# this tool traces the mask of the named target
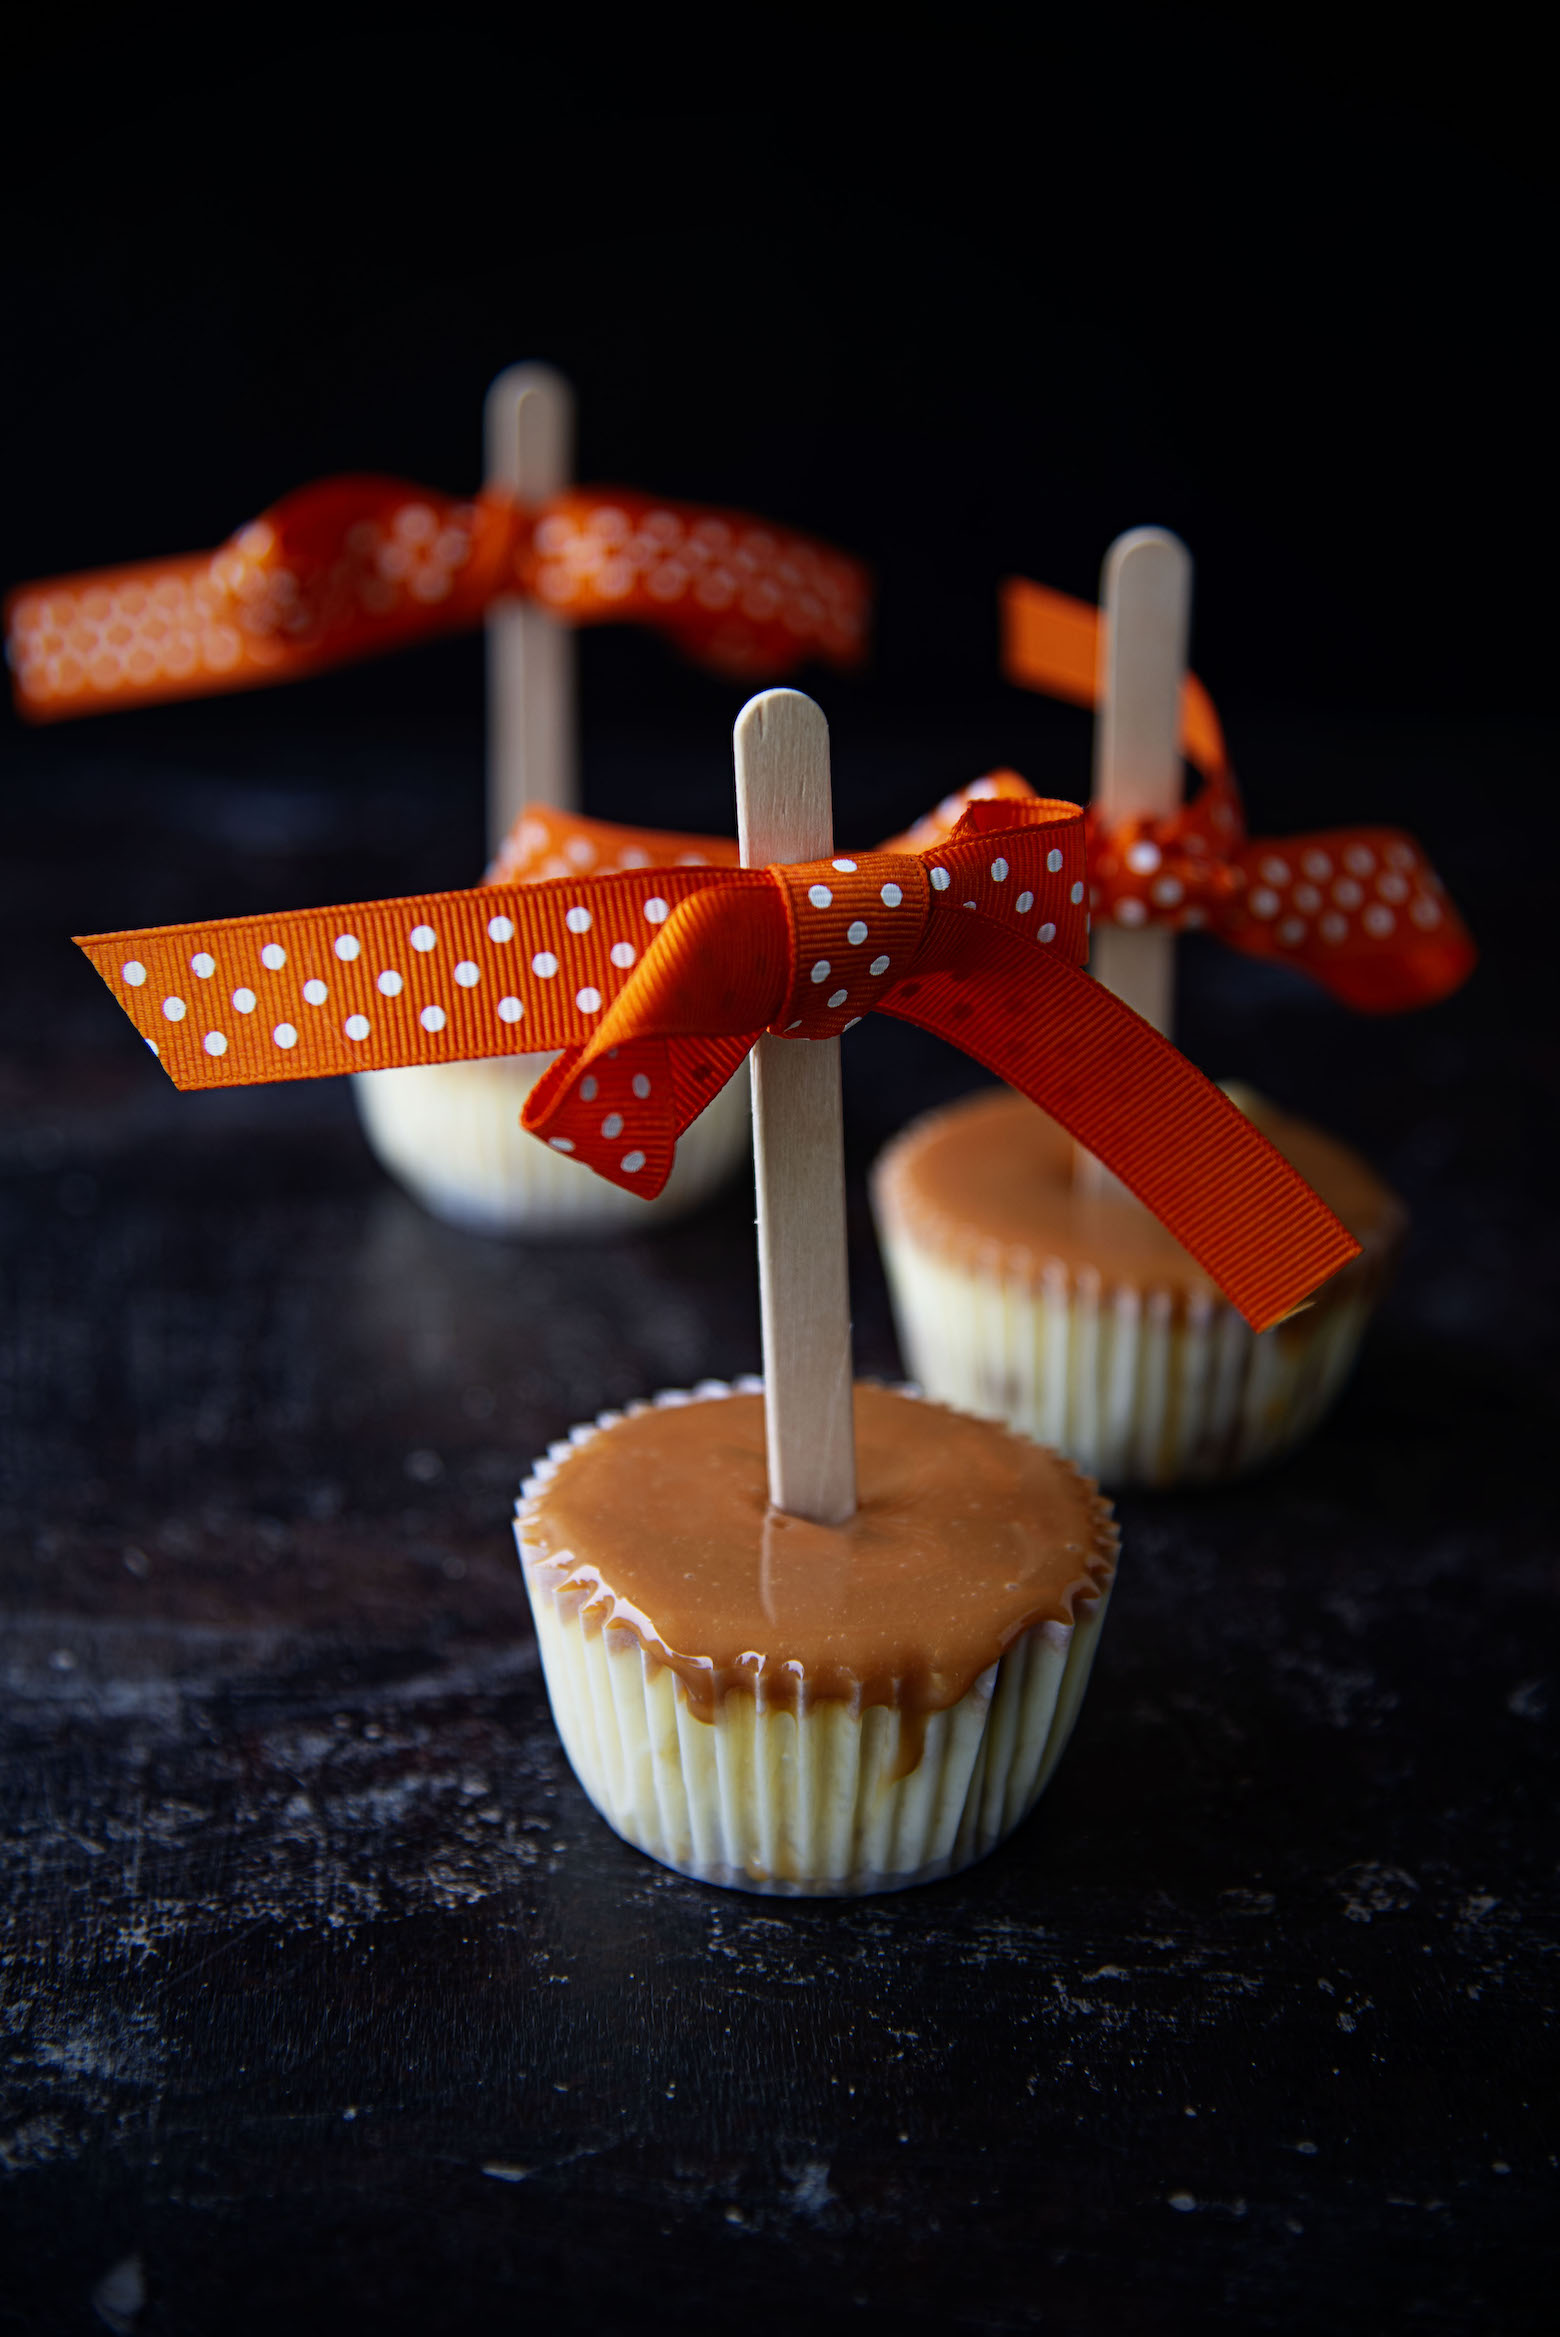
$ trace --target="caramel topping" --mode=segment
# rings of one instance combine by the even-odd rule
[[[522,1532],[532,1581],[603,1628],[632,1630],[654,1657],[676,1669],[700,1718],[733,1689],[797,1710],[822,1699],[894,1705],[911,1717],[951,1707],[1029,1626],[1070,1623],[1077,1602],[1094,1600],[1112,1577],[1117,1538],[1108,1507],[1070,1463],[1001,1427],[877,1386],[858,1383],[854,1399],[860,1508],[847,1525],[828,1528],[767,1510],[763,1398],[742,1394],[638,1411],[583,1442],[521,1507]]]
[[[1073,1180],[1074,1140],[1057,1123],[1010,1089],[996,1087],[928,1115],[908,1129],[884,1155],[875,1179],[879,1208],[890,1226],[964,1264],[989,1264],[995,1252],[1004,1271],[1039,1275],[1050,1262],[1097,1272],[1106,1286],[1119,1283],[1217,1299],[1216,1286],[1171,1234],[1128,1194],[1088,1190]],[[1356,1260],[1334,1280],[1340,1284],[1375,1266],[1402,1236],[1406,1214],[1394,1195],[1353,1151],[1303,1121],[1289,1117],[1250,1091],[1231,1087],[1232,1098],[1364,1245],[1365,1261]]]

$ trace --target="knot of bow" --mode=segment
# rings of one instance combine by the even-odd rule
[[[465,502],[380,476],[343,476],[302,487],[212,551],[21,586],[6,599],[7,648],[18,710],[34,721],[278,682],[476,624],[496,601],[524,596],[572,624],[631,619],[662,631],[688,656],[732,675],[781,677],[812,656],[849,666],[864,653],[871,591],[861,564],[810,538],[743,514],[662,500],[635,491],[572,488],[531,506],[494,487]]]
[[[740,869],[731,846],[540,815],[530,823],[569,873],[515,882],[499,868],[477,889],[88,938],[80,944],[181,1089],[220,1086],[528,1052],[558,1055],[527,1096],[522,1119],[530,1132],[626,1189],[653,1196],[669,1175],[677,1140],[765,1032],[804,1041],[834,1038],[875,1010],[944,1036],[1056,1117],[1165,1223],[1258,1329],[1280,1320],[1358,1251],[1358,1244],[1251,1124],[1161,1036],[1085,973],[1088,921],[1084,815],[1068,803],[1007,799],[983,782],[936,844],[836,855],[814,864]]]
[[[1093,809],[1089,815],[1091,905],[1097,917],[1128,927],[1152,924],[1179,930],[1205,928],[1248,955],[1292,962],[1355,1011],[1392,1012],[1431,1004],[1461,986],[1477,961],[1472,938],[1420,845],[1403,831],[1374,824],[1321,830],[1280,839],[1250,839],[1217,712],[1205,686],[1188,674],[1182,694],[1182,752],[1203,781],[1194,798],[1168,817],[1108,823]],[[1011,680],[1091,706],[1099,696],[1100,613],[1090,605],[1024,580],[1011,580],[1003,590],[1004,666]]]

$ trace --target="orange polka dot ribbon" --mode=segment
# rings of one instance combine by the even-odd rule
[[[752,517],[615,490],[573,488],[529,508],[498,489],[461,502],[384,477],[342,476],[299,489],[216,550],[21,586],[5,602],[6,642],[18,710],[36,722],[283,681],[477,624],[496,599],[524,596],[573,625],[626,619],[656,628],[692,659],[742,678],[779,678],[813,657],[849,667],[863,655],[870,611],[868,574],[857,562],[819,542]]]
[[[1390,1013],[1433,1003],[1461,986],[1478,959],[1471,936],[1416,840],[1399,830],[1374,825],[1322,830],[1280,839],[1250,839],[1214,702],[1195,676],[1187,675],[1183,698],[1181,747],[1204,782],[1193,799],[1169,817],[1111,824],[1089,813],[1091,900],[1095,913],[1122,925],[1207,929],[1246,954],[1295,963],[1353,1010]],[[1101,619],[1096,607],[1016,578],[1002,592],[1004,671],[1014,682],[1088,706],[1098,703]]]
[[[1281,1319],[1357,1252],[1359,1245],[1256,1129],[1162,1037],[1084,972],[1088,925],[1084,816],[1075,806],[1015,795],[1008,779],[971,790],[925,850],[908,842],[810,864],[749,870],[728,864],[735,848],[553,815],[527,815],[537,833],[514,841],[520,859],[558,858],[570,873],[409,898],[82,938],[80,945],[180,1088],[207,1088],[535,1051],[558,1053],[525,1101],[524,1126],[626,1190],[655,1195],[669,1176],[677,1140],[765,1031],[805,1041],[838,1036],[872,1010],[920,1025],[957,1045],[1055,1116],[1157,1214],[1259,1330]]]

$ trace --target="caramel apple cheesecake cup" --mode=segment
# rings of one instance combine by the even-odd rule
[[[906,1367],[931,1396],[1007,1424],[1062,1451],[1106,1485],[1165,1485],[1235,1476],[1275,1459],[1307,1436],[1337,1399],[1400,1250],[1408,1218],[1401,1202],[1348,1147],[1231,1082],[1225,1091],[1333,1210],[1361,1245],[1360,1255],[1325,1282],[1308,1305],[1266,1332],[1254,1332],[1178,1242],[1121,1187],[1090,1185],[1076,1175],[1074,1141],[1056,1122],[1009,1088],[990,1089],[921,1117],[884,1151],[873,1174],[873,1205]]]
[[[957,1872],[992,1850],[1032,1809],[1064,1748],[1082,1699],[1113,1580],[1118,1537],[1108,1507],[1073,1466],[1005,1429],[889,1388],[858,1382],[853,1395],[860,1505],[846,1526],[826,1527],[772,1510],[767,1501],[762,1387],[713,1383],[602,1417],[553,1447],[523,1488],[515,1529],[555,1721],[575,1773],[600,1814],[628,1843],[696,1880],[766,1894],[841,1896],[906,1887]]]
[[[567,1155],[536,1142],[520,1125],[525,1099],[554,1058],[548,1054],[528,1054],[357,1073],[352,1084],[365,1132],[381,1164],[431,1214],[468,1232],[502,1238],[609,1234],[675,1218],[700,1205],[731,1176],[748,1151],[750,1115],[746,1077],[731,1078],[683,1135],[667,1186],[653,1199],[643,1198],[593,1176]]]

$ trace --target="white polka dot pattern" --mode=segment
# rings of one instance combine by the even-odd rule
[[[1126,824],[1107,832],[1090,816],[1091,901],[1095,913],[1127,928],[1152,922],[1177,930],[1209,928],[1248,954],[1286,956],[1356,1008],[1384,1009],[1422,1004],[1455,988],[1474,962],[1472,946],[1434,871],[1412,838],[1388,829],[1362,828],[1268,842],[1245,842],[1238,795],[1227,769],[1213,768],[1196,798],[1168,819]]]
[[[1366,1011],[1391,1011],[1427,1004],[1456,990],[1477,961],[1472,939],[1416,842],[1400,831],[1365,826],[1279,839],[1250,840],[1216,710],[1203,684],[1188,674],[1183,697],[1181,750],[1202,781],[1195,794],[1169,817],[1110,823],[1089,815],[1089,877],[1093,912],[1123,927],[1156,923],[1172,930],[1206,929],[1247,954],[1288,958],[1348,1005]],[[1018,578],[1003,587],[1004,666],[1010,680],[1086,705],[1096,699],[1100,621],[1097,609]],[[924,823],[909,839],[921,850],[932,840]],[[996,773],[991,784],[1005,791],[1012,777]]]
[[[631,982],[662,995],[667,965],[701,964],[707,943],[677,924],[678,907],[708,889],[731,845],[650,836],[633,843],[603,825],[542,812],[525,820],[543,832],[520,846],[562,860],[569,876],[445,895],[155,934],[110,936],[86,946],[147,1038],[160,1033],[166,1066],[180,1086],[209,1085],[479,1057],[524,1045],[535,1052],[564,1052],[552,1094],[526,1122],[601,1172],[651,1194],[664,1184],[678,1133],[739,1065],[753,1032],[697,1038],[624,1038],[609,1024],[614,1002]],[[1041,868],[1057,825],[1010,826],[999,853],[975,830],[948,833],[935,859],[945,884],[935,896],[923,861],[907,854],[871,854],[796,871],[724,873],[719,884],[774,897],[777,879],[790,898],[796,981],[807,997],[788,1006],[782,1020],[809,1036],[835,1036],[872,1006],[915,992],[914,967],[935,897],[956,917],[964,899],[1029,947],[1039,904],[1061,916],[1064,883]],[[184,1035],[179,975],[200,962],[234,1005],[230,1026]],[[579,864],[589,858],[594,893],[582,900]],[[577,1088],[564,1066],[588,1046]],[[1081,822],[1071,813],[1072,851],[1081,862]]]
[[[1054,943],[1059,924],[1073,937],[1075,962],[1084,951],[1082,823],[1067,806],[1064,847],[1054,841],[1059,822],[1038,815],[1013,831],[1018,815],[1006,799],[987,810],[981,797],[969,791],[942,806],[935,861],[894,853],[863,855],[844,883],[836,860],[833,883],[823,883],[815,866],[776,870],[788,894],[799,972],[770,1028],[780,1034],[810,1040],[837,1036],[913,976],[930,919],[972,910],[1028,947],[1040,936]],[[995,855],[979,833],[983,819],[1002,826],[1003,850]],[[1026,810],[1036,802],[1025,790]],[[1037,921],[1037,907],[1050,913]]]
[[[142,564],[38,587],[20,596],[10,612],[9,647],[20,697],[30,710],[47,715],[105,702],[200,694],[271,679],[280,665],[302,668],[335,656],[359,654],[389,627],[391,640],[428,629],[427,617],[448,601],[471,556],[476,507],[419,497],[416,490],[371,490],[373,506],[346,527],[335,559],[321,563],[288,551],[289,504],[246,527],[214,554]],[[320,489],[304,489],[292,506],[322,494]],[[340,496],[334,481],[323,492]]]
[[[700,867],[621,872],[598,903],[547,884],[476,890],[412,904],[394,902],[186,928],[89,945],[89,954],[181,1086],[231,1084],[505,1053],[520,1043],[538,1052],[580,1045],[643,966],[678,905],[712,881],[708,860]],[[624,1056],[619,1136],[638,1142],[648,1161],[658,1156],[642,1123],[655,1084],[655,1064]],[[193,977],[229,1000],[233,1019],[217,1029],[194,1024],[181,981]],[[716,1060],[707,1078],[710,1095],[732,1067]],[[637,924],[647,949],[616,938]],[[664,1082],[665,1110],[671,1109],[672,1082]]]
[[[807,644],[836,661],[851,662],[864,646],[867,603],[863,570],[827,547],[743,517],[657,504],[639,495],[609,503],[580,490],[555,499],[534,529],[532,558],[520,570],[541,603],[585,620],[618,614],[629,601],[677,629],[711,662],[748,673],[773,662],[784,643]]]
[[[208,952],[226,980],[251,974],[271,1011],[242,1021],[219,1056],[181,1018],[153,1022],[180,1087],[456,1060],[503,1051],[503,1019],[485,1005],[500,983],[458,984],[453,967],[507,947],[510,978],[524,965],[527,1048],[559,1057],[527,1093],[523,1125],[564,1154],[652,1197],[665,1185],[677,1139],[725,1082],[765,1027],[833,1038],[870,1004],[943,1033],[1045,1102],[1081,1048],[1080,1135],[1138,1187],[1258,1327],[1282,1316],[1348,1254],[1351,1240],[1227,1106],[1155,1034],[1084,977],[1083,817],[1037,803],[1019,812],[977,799],[937,852],[941,891],[921,858],[894,850],[861,856],[854,871],[833,868],[827,908],[815,904],[822,866],[718,871],[702,865],[593,878],[591,929],[571,931],[566,909],[579,903],[578,878],[359,906],[347,913],[363,944],[360,963],[342,964],[331,948],[343,911],[317,911],[195,928],[90,937],[81,943],[140,1029],[195,950]],[[1201,1168],[1251,1199],[1230,1223],[1207,1207],[1207,1179],[1165,1142],[1166,1105],[1120,1123],[1126,1099],[1168,1092]],[[654,898],[666,907],[651,944],[631,970],[611,966],[611,939]],[[439,943],[403,964],[403,992],[385,1000],[372,971],[424,925]],[[330,964],[333,1012],[272,1020],[273,1005],[297,997]],[[1058,942],[1047,952],[1031,939],[1033,910],[1052,910]],[[497,913],[514,923],[518,946],[493,943],[487,929]],[[355,1045],[345,1021],[372,1004],[368,1038]],[[123,978],[132,961],[148,976],[140,986]],[[889,882],[902,893],[897,910],[885,904]],[[528,971],[546,957],[553,976]],[[1058,849],[1061,870],[1041,866]]]
[[[849,665],[863,649],[871,599],[865,570],[829,547],[750,518],[571,488],[535,516],[498,491],[463,502],[390,481],[336,478],[302,488],[213,552],[57,579],[16,593],[8,613],[8,652],[20,705],[37,720],[90,710],[96,706],[212,693],[306,672],[480,620],[495,595],[528,592],[574,623],[628,617],[669,632],[687,653],[728,672],[762,673],[772,681],[809,654]]]
[[[1190,825],[1190,811],[1161,827],[1180,831],[1175,845],[1103,839],[1091,859],[1095,906],[1121,925],[1153,921],[1187,929],[1210,921],[1240,948],[1293,957],[1353,1003],[1413,1003],[1414,971],[1407,967],[1395,983],[1390,966],[1366,971],[1372,953],[1396,960],[1402,948],[1404,919],[1417,934],[1431,935],[1456,915],[1446,905],[1442,886],[1412,839],[1384,829],[1291,840],[1280,854],[1264,844],[1221,849]],[[1173,858],[1175,868],[1145,887],[1133,882]]]

